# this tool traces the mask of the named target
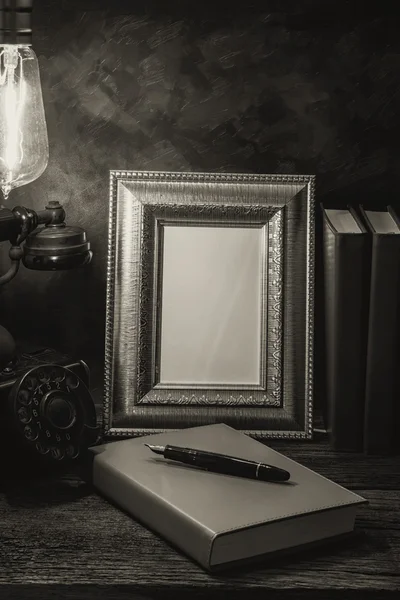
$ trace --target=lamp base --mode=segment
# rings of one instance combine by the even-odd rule
[[[16,345],[14,339],[7,329],[6,329],[0,325],[0,370],[4,369],[12,360],[15,356],[16,352]]]

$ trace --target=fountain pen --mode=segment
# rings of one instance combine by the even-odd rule
[[[283,482],[290,479],[290,472],[271,465],[216,453],[189,448],[168,445],[162,446],[158,445],[144,444],[151,450],[167,459],[184,463],[193,466],[202,468],[212,472],[241,477],[271,482]]]

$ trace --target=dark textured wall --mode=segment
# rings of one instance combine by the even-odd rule
[[[398,146],[400,57],[394,5],[377,3],[372,14],[364,3],[317,1],[244,2],[236,9],[231,2],[141,2],[68,0],[61,2],[34,0],[34,47],[39,57],[50,145],[50,163],[40,180],[11,194],[9,203],[41,208],[47,200],[58,199],[65,205],[70,223],[86,227],[94,253],[93,263],[85,270],[55,274],[35,273],[22,269],[17,279],[0,291],[1,321],[18,337],[29,337],[77,354],[89,362],[99,383],[103,358],[107,239],[108,169],[186,170],[316,174],[318,199],[335,205],[353,201],[398,202],[397,176],[400,166]],[[317,326],[322,318],[319,293],[317,297]],[[321,345],[317,334],[317,369],[320,365]]]

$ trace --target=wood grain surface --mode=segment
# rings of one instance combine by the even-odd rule
[[[218,575],[210,575],[154,534],[100,497],[75,473],[3,482],[0,498],[0,598],[83,598],[159,598],[216,597],[251,598],[367,598],[396,597],[400,589],[400,457],[383,458],[332,453],[325,442],[303,443],[274,442],[270,445],[303,464],[359,493],[369,500],[369,504],[360,508],[356,524],[358,536],[351,540],[260,565]]]

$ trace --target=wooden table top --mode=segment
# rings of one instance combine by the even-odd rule
[[[303,442],[273,441],[270,446],[365,497],[370,503],[360,507],[356,525],[359,534],[355,539],[242,570],[211,576],[154,534],[102,498],[75,473],[2,483],[0,495],[0,598],[39,598],[43,600],[54,598],[97,598],[101,596],[108,599],[147,598],[189,598],[194,597],[217,598],[314,598],[320,600],[327,598],[351,599],[398,597],[400,586],[400,457],[370,457],[332,452],[325,441]]]

